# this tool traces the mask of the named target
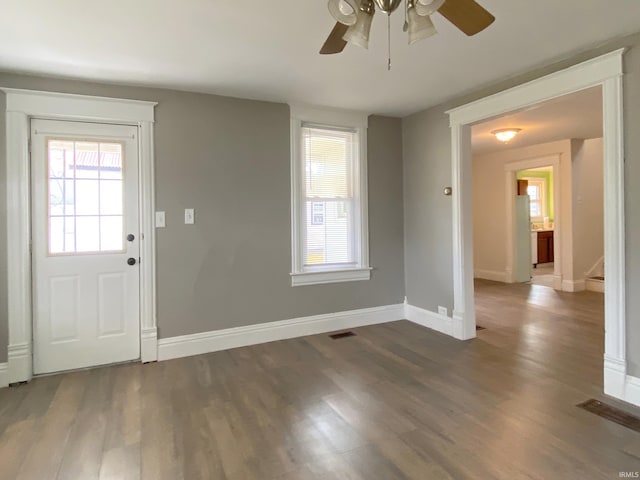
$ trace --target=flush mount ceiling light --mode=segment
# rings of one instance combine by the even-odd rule
[[[481,6],[474,0],[404,0],[405,20],[403,30],[408,33],[408,42],[411,44],[437,33],[430,16],[437,12],[442,15],[455,26],[467,35],[472,36],[482,31],[494,22],[495,17]],[[320,50],[320,54],[334,54],[342,52],[348,42],[352,43],[366,49],[368,48],[370,31],[373,17],[377,9],[387,14],[387,25],[389,33],[389,51],[390,49],[390,15],[401,5],[403,0],[328,0],[328,11],[337,22]]]
[[[492,134],[500,141],[507,143],[515,137],[523,129],[517,128],[507,128],[505,129],[500,129],[491,131],[491,135]]]

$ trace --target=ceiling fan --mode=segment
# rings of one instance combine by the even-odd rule
[[[430,16],[438,12],[454,25],[468,36],[474,35],[485,29],[494,22],[495,17],[481,6],[475,0],[405,0],[405,22],[403,30],[408,32],[409,45],[437,33]],[[403,0],[328,0],[328,9],[337,22],[320,50],[320,54],[334,54],[342,52],[348,41],[363,48],[368,48],[370,28],[376,8],[390,16],[401,4]]]

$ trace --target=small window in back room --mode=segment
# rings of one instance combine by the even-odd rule
[[[530,216],[532,221],[541,221],[545,215],[546,209],[546,183],[544,179],[534,178],[527,178],[528,182],[527,193],[529,195],[530,203]]]

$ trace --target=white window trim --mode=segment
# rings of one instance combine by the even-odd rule
[[[363,113],[301,105],[291,105],[291,217],[292,265],[291,278],[292,286],[298,286],[369,280],[371,269],[369,265],[367,165],[367,137],[368,115]],[[302,172],[300,160],[301,150],[301,131],[303,123],[311,123],[321,126],[356,129],[359,141],[359,152],[356,169],[359,181],[356,185],[356,195],[355,222],[360,228],[356,230],[357,263],[354,267],[337,268],[333,266],[304,267],[303,256],[303,244],[304,232],[301,176]]]
[[[539,216],[531,216],[531,221],[537,223],[541,222],[544,218],[547,211],[547,199],[546,197],[547,183],[545,178],[535,177],[523,177],[522,179],[527,181],[531,184],[540,184],[540,197],[539,201],[540,205],[540,210],[543,214]]]

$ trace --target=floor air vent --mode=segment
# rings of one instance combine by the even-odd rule
[[[356,336],[356,334],[351,331],[346,331],[348,332],[343,332],[329,335],[329,337],[335,340],[349,337]]]
[[[640,432],[640,418],[594,399],[591,399],[577,405],[577,406],[601,417],[638,432]]]

